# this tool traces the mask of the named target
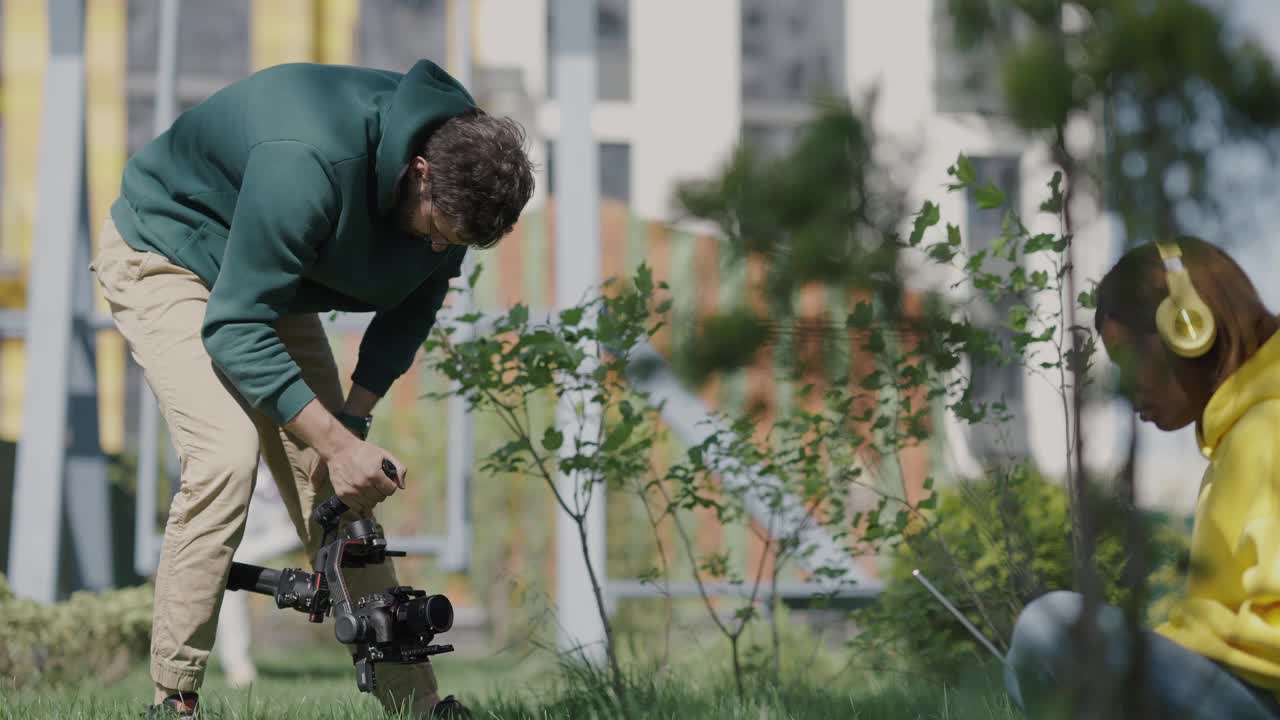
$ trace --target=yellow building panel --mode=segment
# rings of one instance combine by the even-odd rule
[[[10,308],[25,307],[25,279],[32,243],[31,236],[35,213],[39,136],[45,70],[48,56],[47,7],[44,0],[2,2],[3,53],[0,57],[0,106],[4,112],[3,133],[4,151],[3,174],[3,192],[0,196],[0,284],[4,285],[4,306]],[[0,344],[0,436],[9,441],[16,440],[20,431],[25,379],[25,359],[21,339],[5,339]]]
[[[23,0],[23,2],[3,2],[3,54],[0,58],[0,90],[3,94],[4,122],[4,191],[0,213],[3,230],[0,236],[0,255],[6,262],[25,261],[30,255],[31,231],[36,205],[36,171],[44,76],[49,52],[45,0]]]
[[[23,340],[14,338],[6,338],[0,341],[0,368],[4,369],[0,377],[0,437],[9,442],[16,442],[20,435],[25,376],[25,354],[23,350]]]
[[[316,57],[315,47],[317,35],[314,31],[318,5],[316,0],[253,0],[251,24],[251,64],[254,71],[283,63],[315,61]]]
[[[127,60],[127,0],[90,0],[86,4],[86,24],[85,47],[87,94],[86,134],[89,207],[88,211],[89,227],[95,248],[99,230],[108,216],[110,206],[117,196],[127,154],[127,117],[126,94]],[[104,452],[119,453],[124,448],[126,354],[127,350],[123,338],[113,331],[103,331],[97,337],[97,367],[99,398],[100,443]],[[107,312],[106,300],[97,292],[97,306],[100,312]]]
[[[89,186],[89,225],[95,241],[100,227],[107,217],[110,205],[117,197],[127,153],[127,110],[126,105],[127,43],[127,0],[90,0],[86,4],[87,17],[85,43],[87,94],[87,167]]]
[[[320,4],[321,10],[318,31],[318,61],[330,64],[353,64],[356,56],[355,41],[358,27],[360,0],[317,0]]]

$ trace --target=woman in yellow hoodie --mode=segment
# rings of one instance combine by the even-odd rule
[[[1176,244],[1147,245],[1131,250],[1108,272],[1098,287],[1095,325],[1111,358],[1120,369],[1122,390],[1141,419],[1169,432],[1194,424],[1201,451],[1209,461],[1196,502],[1189,576],[1167,622],[1142,633],[1146,641],[1144,684],[1154,718],[1280,718],[1280,464],[1280,320],[1265,308],[1244,270],[1223,250],[1196,238],[1180,238]],[[1006,666],[1006,685],[1015,702],[1036,718],[1071,683],[1066,674],[1072,657],[1073,626],[1083,604],[1079,594],[1061,591],[1042,596],[1026,606],[1016,622]],[[1122,610],[1104,605],[1096,617],[1106,656],[1086,666],[1121,680],[1111,686],[1124,692],[1132,652]],[[1166,308],[1194,307],[1197,294],[1214,325],[1210,332],[1157,330],[1157,311],[1172,292],[1174,299]],[[1205,338],[1197,350],[1185,347],[1196,335]]]

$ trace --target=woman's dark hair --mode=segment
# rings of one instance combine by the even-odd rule
[[[526,136],[520,125],[509,118],[498,118],[477,110],[450,119],[435,130],[426,140],[421,151],[430,168],[429,192],[434,206],[452,221],[463,241],[481,248],[490,248],[511,231],[532,194],[534,187],[533,168],[525,148]]]
[[[1209,352],[1200,358],[1186,360],[1211,375],[1214,390],[1241,366],[1280,328],[1280,320],[1266,308],[1248,276],[1235,260],[1219,247],[1196,237],[1180,237],[1177,241],[1181,249],[1183,264],[1188,270],[1195,289],[1212,313],[1217,327],[1217,336]],[[1165,268],[1155,244],[1146,244],[1128,251],[1106,275],[1098,286],[1095,327],[1100,333],[1106,321],[1115,321],[1136,334],[1158,335],[1155,321],[1156,309],[1168,293]]]

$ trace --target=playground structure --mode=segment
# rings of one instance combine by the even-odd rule
[[[48,603],[72,590],[110,587],[114,576],[106,470],[99,437],[98,333],[113,327],[93,298],[87,269],[95,212],[87,200],[84,0],[49,0],[50,59],[45,79],[37,214],[26,311],[1,317],[9,337],[20,335],[26,343],[26,387],[44,390],[25,394],[18,454],[8,572],[16,592]],[[545,309],[575,303],[606,275],[618,274],[644,258],[661,278],[683,273],[684,263],[672,253],[682,253],[698,267],[716,269],[714,239],[685,236],[677,249],[668,229],[630,223],[600,203],[589,117],[595,83],[592,26],[582,18],[595,17],[593,0],[557,0],[555,63],[563,140],[555,144],[556,202],[524,225],[497,253],[498,275],[531,263],[512,263],[511,258],[540,247],[544,281],[540,299],[515,298],[496,291],[498,305],[518,299]],[[467,499],[473,448],[471,419],[459,400],[448,405],[446,530],[443,534],[388,538],[391,544],[415,554],[436,556],[443,568],[456,572],[467,568],[471,538]],[[556,555],[557,606],[562,647],[598,648],[601,630],[587,591],[586,571],[571,520],[561,516]],[[683,389],[667,369],[644,380],[656,399],[665,399],[664,419],[684,443],[695,443],[710,429],[700,424],[711,411],[703,399]],[[145,577],[154,569],[160,541],[155,519],[161,470],[155,462],[138,463],[134,570]],[[162,131],[176,114],[178,0],[163,0],[156,76],[155,133]],[[273,508],[269,492],[255,497],[249,530],[236,559],[260,563],[295,546],[292,529]],[[817,548],[816,564],[845,567],[856,581],[846,595],[873,597],[878,586],[842,554],[837,544],[813,530],[806,539]],[[139,407],[139,458],[157,458],[161,423],[145,385]],[[220,640],[228,658],[245,657],[248,638],[236,600],[226,604]],[[467,58],[469,1],[451,3],[455,58]],[[608,578],[605,591],[613,598],[657,595],[654,586],[629,578]],[[338,345],[358,337],[368,317],[347,314],[328,323]],[[604,502],[596,502],[589,535],[593,557],[604,558]],[[67,583],[57,561],[64,527],[70,530],[75,577]],[[783,594],[799,598],[832,588],[805,584],[783,587]],[[707,276],[686,301],[704,308],[718,298],[705,296]],[[461,293],[447,313],[460,312],[477,301]],[[469,64],[456,59],[451,70],[466,84]],[[744,471],[729,469],[722,478],[727,484],[747,480]],[[793,506],[784,519],[793,524],[805,521]],[[675,595],[692,594],[693,588],[676,585],[667,590]],[[712,586],[713,592],[736,593],[738,589]],[[563,487],[570,488],[579,478],[563,477]],[[506,294],[521,285],[502,282]],[[252,666],[240,667],[247,678]]]

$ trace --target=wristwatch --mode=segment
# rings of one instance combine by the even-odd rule
[[[363,441],[367,440],[370,430],[372,422],[372,416],[359,416],[344,412],[339,412],[336,416],[340,423],[355,435]]]

